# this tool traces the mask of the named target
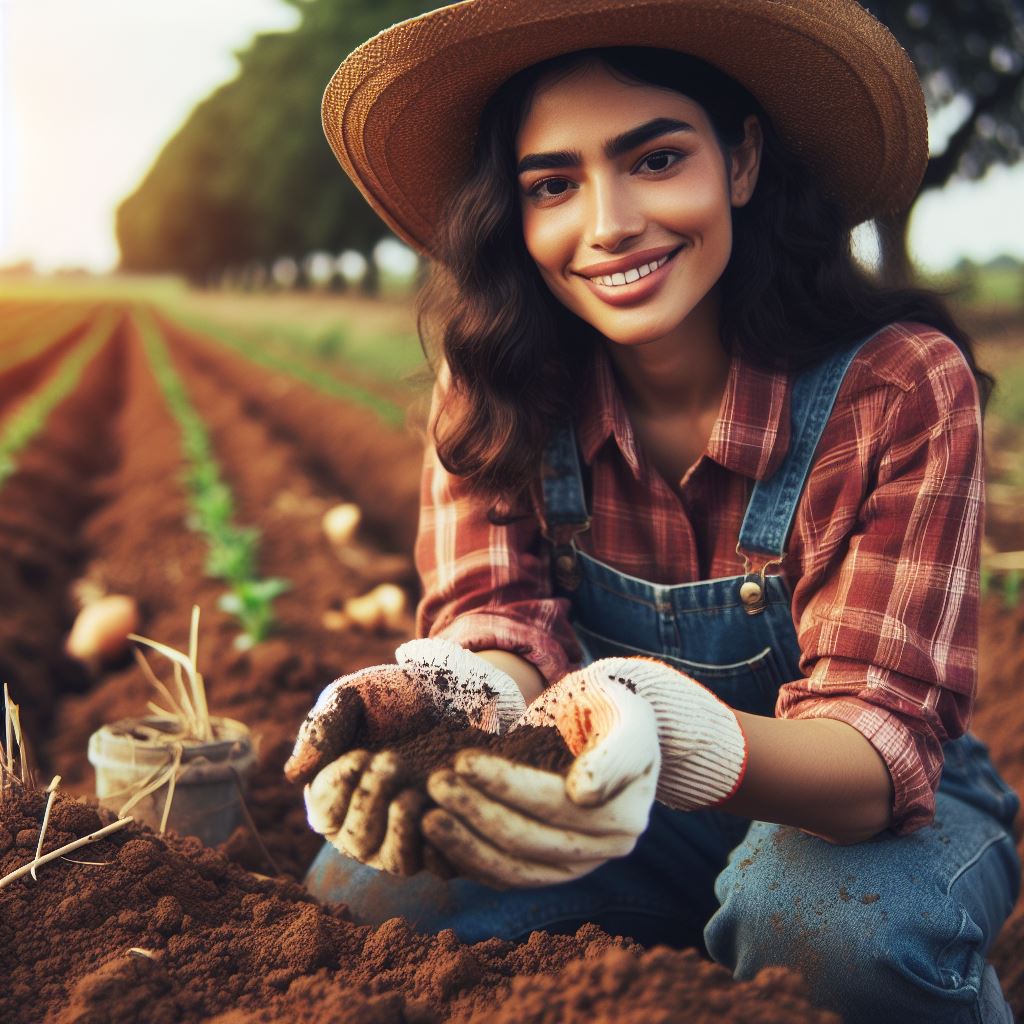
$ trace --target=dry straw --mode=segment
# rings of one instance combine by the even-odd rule
[[[26,791],[35,790],[35,779],[20,719],[19,707],[11,700],[7,684],[4,684],[4,740],[0,747],[0,801],[6,800],[14,791],[14,787],[19,786]],[[42,852],[53,806],[61,779],[60,775],[55,775],[47,788],[47,799],[34,858],[0,879],[0,890],[27,874],[37,881],[37,870],[40,866],[99,840],[128,825],[134,819],[125,817],[90,834],[47,853]],[[98,863],[75,861],[73,863]]]
[[[0,890],[16,880],[31,872],[35,877],[35,870],[40,866],[61,857],[82,847],[96,842],[125,827],[133,821],[133,817],[127,816],[84,837],[67,844],[55,850],[37,857],[0,879]]]
[[[35,788],[35,779],[27,744],[21,727],[19,706],[11,700],[7,683],[3,686],[4,708],[4,740],[0,747],[0,801],[5,800],[15,785],[29,790]]]
[[[47,789],[48,795],[35,856],[37,862],[42,854],[42,850],[53,804],[61,779],[61,775],[55,775]],[[33,880],[37,880],[36,869],[34,863],[31,868],[31,872]]]
[[[183,770],[184,744],[188,741],[206,742],[215,738],[209,714],[203,678],[198,669],[198,634],[200,611],[199,606],[193,606],[190,625],[188,654],[136,634],[129,634],[128,638],[157,652],[171,661],[175,692],[161,681],[140,651],[133,651],[139,667],[164,701],[164,705],[151,701],[146,706],[158,717],[173,725],[173,730],[153,729],[152,735],[168,745],[169,765],[160,766],[127,791],[131,794],[118,813],[123,815],[147,796],[167,785],[167,792],[159,830],[162,835],[166,830],[177,782]],[[145,730],[146,726],[140,722],[135,731]]]
[[[198,633],[200,610],[198,606],[193,606],[190,627],[189,652],[185,654],[166,645],[133,633],[128,638],[163,655],[172,662],[176,696],[170,690],[156,675],[142,654],[136,650],[136,659],[147,678],[166,702],[167,706],[161,706],[151,702],[148,707],[161,717],[175,723],[177,727],[172,736],[177,740],[211,741],[214,737],[207,704],[204,681],[198,669]]]

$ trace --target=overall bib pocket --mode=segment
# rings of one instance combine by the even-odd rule
[[[779,686],[789,680],[774,649],[767,646],[751,658],[725,664],[710,664],[674,657],[632,646],[604,636],[574,621],[573,628],[584,652],[584,663],[608,657],[645,657],[660,661],[697,680],[735,710],[768,716],[773,716]]]

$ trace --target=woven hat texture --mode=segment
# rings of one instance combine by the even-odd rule
[[[889,31],[854,0],[465,0],[392,26],[357,48],[344,60],[328,84],[321,106],[325,133],[340,164],[382,219],[407,243],[428,255],[443,204],[468,174],[480,114],[488,99],[505,80],[532,64],[570,51],[605,46],[648,46],[677,50],[707,61],[733,77],[757,97],[781,135],[843,207],[850,224],[906,208],[914,198],[927,162],[927,122],[923,96],[912,62]]]

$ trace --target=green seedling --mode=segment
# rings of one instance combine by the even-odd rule
[[[221,596],[217,604],[220,609],[239,618],[244,627],[244,636],[248,639],[239,646],[247,646],[265,639],[273,623],[272,612],[272,603],[275,598],[289,589],[289,581],[279,578],[246,581],[237,585],[230,591]]]
[[[234,523],[235,505],[232,492],[222,478],[205,425],[194,409],[151,320],[141,316],[139,323],[145,347],[165,397],[182,430],[182,443],[187,465],[184,476],[189,495],[188,527],[204,534],[208,548],[204,570],[209,577],[226,581],[232,588],[227,596],[235,599],[220,607],[237,617],[243,631],[236,643],[246,646],[264,639],[273,626],[272,599],[288,588],[285,580],[259,580],[257,573],[259,534],[255,528],[238,526]]]

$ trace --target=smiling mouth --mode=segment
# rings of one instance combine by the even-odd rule
[[[657,260],[623,272],[618,272],[608,275],[595,276],[588,279],[592,282],[612,289],[634,283],[659,269],[676,256],[685,246],[681,246]]]

